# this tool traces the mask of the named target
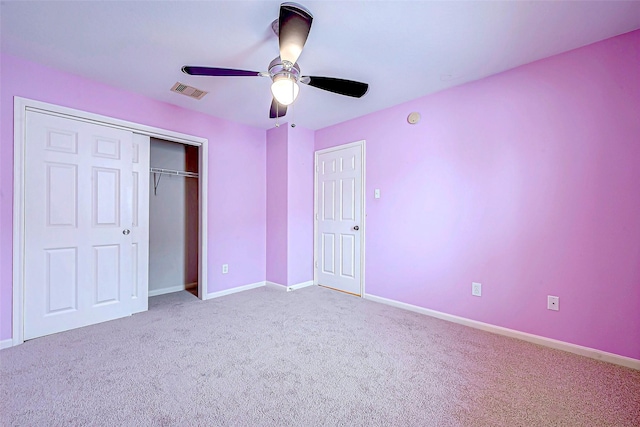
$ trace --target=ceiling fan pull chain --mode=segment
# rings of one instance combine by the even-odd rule
[[[295,121],[295,92],[294,85],[291,86],[292,92],[292,94],[294,101],[292,105],[292,120],[291,127],[293,128],[296,126]]]

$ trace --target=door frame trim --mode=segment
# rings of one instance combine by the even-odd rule
[[[14,130],[13,195],[13,241],[12,327],[12,346],[24,343],[24,312],[25,204],[25,175],[26,115],[28,110],[130,131],[135,133],[179,143],[199,147],[199,226],[198,295],[200,299],[207,299],[207,252],[208,240],[207,223],[208,147],[208,139],[191,135],[127,121],[80,110],[15,96],[14,101]]]
[[[361,216],[360,251],[360,297],[364,299],[365,293],[365,255],[366,219],[366,140],[361,140],[314,151],[314,229],[313,254],[314,264],[313,273],[314,271],[313,281],[314,285],[318,285],[318,279],[317,275],[318,265],[318,255],[317,244],[319,240],[318,231],[318,224],[319,218],[317,198],[318,198],[318,178],[319,166],[318,161],[319,155],[325,154],[333,151],[337,151],[354,147],[360,147],[362,156],[361,171]]]

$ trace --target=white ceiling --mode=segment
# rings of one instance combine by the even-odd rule
[[[318,129],[546,57],[640,28],[640,1],[472,2],[430,1],[299,1],[315,15],[310,35],[299,62],[303,75],[330,76],[370,83],[369,92],[361,99],[349,98],[302,85],[299,98],[284,120],[291,122],[294,111],[296,124],[309,129]],[[267,118],[271,100],[269,79],[257,77],[214,77],[188,76],[179,71],[183,65],[197,65],[265,71],[270,61],[278,55],[278,42],[270,27],[279,10],[280,1],[3,1],[0,8],[2,51],[186,108],[265,129],[273,127],[274,121]],[[177,80],[211,92],[199,101],[168,91]]]

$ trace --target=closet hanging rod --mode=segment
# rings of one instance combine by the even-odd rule
[[[157,195],[157,189],[162,175],[168,175],[188,177],[194,178],[198,178],[198,173],[184,171],[170,170],[172,169],[154,168],[150,168],[150,173],[153,173],[154,185],[154,195]]]
[[[198,178],[198,173],[184,171],[180,171],[168,169],[158,168],[153,168],[153,166],[150,170],[151,173],[156,173],[170,175],[182,176],[187,177]]]

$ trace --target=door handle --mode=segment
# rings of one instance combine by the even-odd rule
[[[124,229],[122,233],[125,235],[129,235],[130,234],[130,230],[128,229]]]
[[[359,225],[358,227],[357,225],[353,227],[353,230],[358,231],[359,229]]]

